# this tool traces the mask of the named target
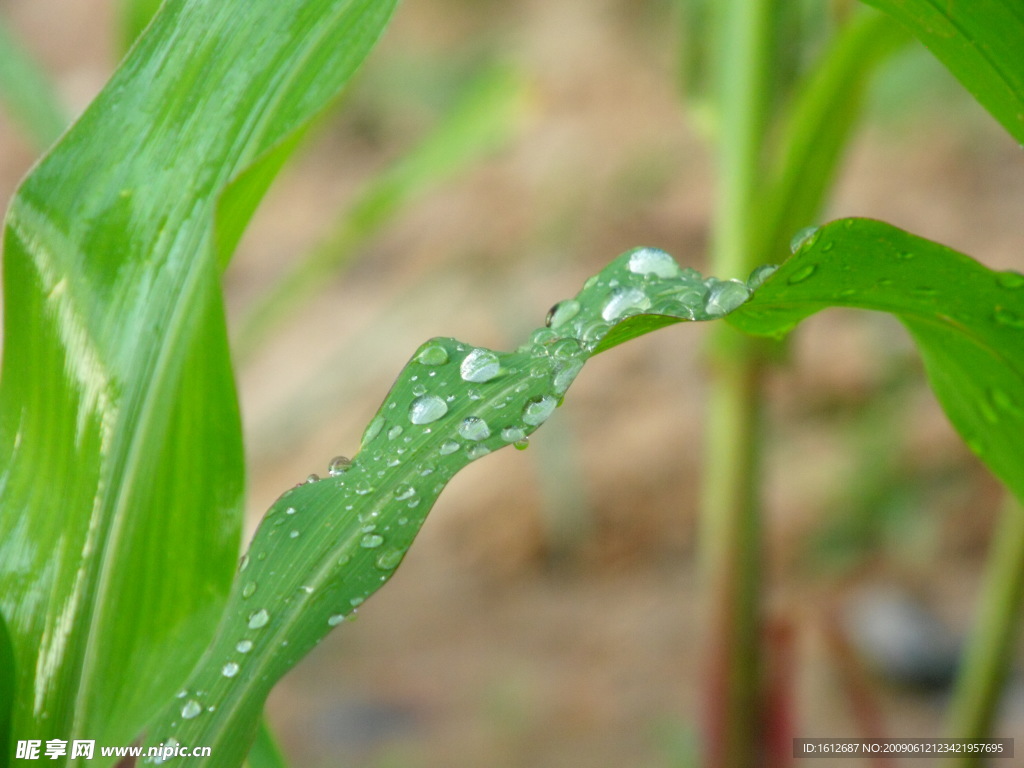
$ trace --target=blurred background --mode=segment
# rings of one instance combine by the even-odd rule
[[[703,271],[715,182],[706,115],[685,98],[680,81],[680,14],[673,0],[407,0],[361,74],[272,189],[224,278],[249,460],[248,532],[281,490],[351,453],[395,376],[421,341],[439,334],[498,349],[515,348],[555,304],[620,252],[637,245],[657,246]],[[393,580],[285,679],[269,701],[268,717],[293,765],[302,767],[453,768],[680,766],[693,765],[702,700],[706,606],[697,559],[697,511],[708,371],[705,326],[683,323],[631,343],[588,363],[562,407],[524,452],[505,450],[474,464],[450,483]],[[958,645],[970,625],[980,570],[1003,491],[953,434],[923,382],[921,366],[907,335],[888,316],[832,310],[806,323],[792,339],[786,363],[771,371],[767,425],[765,612],[793,694],[794,733],[804,737],[940,735]],[[1024,154],[919,45],[913,44],[882,70],[824,218],[873,216],[971,254],[992,268],[1024,270]],[[118,8],[112,1],[4,0],[0,14],[8,39],[41,65],[69,116],[80,111],[103,85],[122,50]],[[0,116],[0,194],[7,200],[44,145],[9,107]],[[1024,733],[1024,684],[1010,681],[999,734]]]

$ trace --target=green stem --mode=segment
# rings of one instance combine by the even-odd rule
[[[719,360],[714,372],[707,429],[705,491],[703,506],[704,563],[714,612],[711,616],[711,677],[709,690],[706,756],[708,766],[756,766],[759,761],[760,699],[758,601],[760,562],[760,536],[756,495],[758,466],[755,424],[760,408],[758,364],[751,344],[727,327],[715,336]],[[718,182],[712,246],[712,272],[723,277],[745,277],[760,255],[752,252],[756,202],[762,166],[769,83],[772,70],[775,0],[732,0],[722,7],[719,28],[716,94],[719,107]]]
[[[1004,510],[993,537],[992,551],[988,559],[977,620],[965,656],[950,711],[950,733],[952,737],[976,740],[990,737],[1000,698],[1012,664],[1014,643],[1020,624],[1020,611],[1024,595],[1024,511],[1019,504],[1011,501]],[[981,757],[965,756],[958,764],[964,768],[981,765]]]

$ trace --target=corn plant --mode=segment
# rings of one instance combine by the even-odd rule
[[[589,358],[669,324],[720,319],[751,336],[782,337],[808,316],[831,306],[891,312],[905,325],[921,352],[932,388],[956,430],[1019,501],[1024,492],[1024,274],[992,271],[969,257],[881,222],[847,218],[804,231],[785,260],[777,241],[821,196],[795,209],[778,203],[758,237],[732,233],[725,279],[705,277],[659,250],[641,247],[621,255],[553,309],[517,350],[503,353],[451,338],[432,338],[415,351],[362,435],[360,451],[281,493],[238,561],[243,477],[239,422],[219,278],[262,194],[304,134],[372,48],[394,10],[395,0],[170,0],[164,3],[102,93],[24,180],[9,208],[4,237],[4,355],[0,399],[0,766],[19,762],[16,743],[54,744],[56,764],[81,764],[87,758],[59,751],[62,740],[155,746],[149,761],[230,766],[241,765],[255,739],[266,758],[266,737],[259,730],[264,700],[276,681],[394,574],[436,498],[459,469],[505,446],[523,445],[557,408]],[[1017,141],[1024,141],[1024,20],[1011,0],[937,9],[923,0],[876,0],[926,42]],[[1024,522],[1017,509],[1007,514],[983,618],[954,719],[955,735],[983,734],[1007,661],[1013,616],[1020,602]],[[823,117],[855,58],[881,27],[874,18],[856,24],[833,61],[831,86],[809,90],[808,117],[795,125],[775,200],[797,190],[805,173],[824,185],[816,165],[832,168],[845,127],[832,133]],[[737,127],[728,221],[752,207],[751,136],[762,121],[753,110]],[[749,733],[728,760],[739,766],[757,760]],[[744,250],[776,255],[746,272]],[[733,367],[735,385],[747,388],[750,368]],[[743,677],[736,703],[757,684]],[[209,758],[184,750],[210,746]]]

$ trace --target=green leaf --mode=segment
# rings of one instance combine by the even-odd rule
[[[965,255],[881,222],[848,218],[818,229],[802,246],[729,321],[748,333],[783,336],[803,318],[831,306],[855,307],[892,313],[906,326],[922,354],[930,384],[950,421],[968,445],[1019,499],[1024,500],[1024,349],[1024,276],[1016,272],[994,272]]]
[[[889,13],[903,24],[926,45],[929,49],[1019,143],[1024,143],[1024,8],[1020,0],[980,0],[945,2],[933,0],[864,0],[869,4]]]
[[[470,462],[510,444],[525,446],[529,435],[551,416],[587,358],[616,342],[606,340],[629,317],[651,324],[644,312],[662,312],[673,316],[653,319],[654,324],[720,316],[747,299],[750,290],[740,281],[703,280],[694,269],[682,269],[665,252],[640,248],[622,256],[588,282],[578,296],[554,306],[547,326],[534,332],[527,343],[512,353],[495,352],[442,337],[424,343],[401,373],[362,439],[362,447],[350,462],[337,462],[330,475],[301,484],[283,494],[264,518],[243,561],[216,638],[186,685],[148,729],[149,744],[210,745],[220,767],[239,764],[254,736],[265,699],[276,680],[390,577],[409,547],[424,518],[449,479]],[[181,765],[202,763],[198,757]]]
[[[214,230],[235,231],[248,219],[269,179],[265,172],[246,188],[246,169],[273,156],[275,169],[308,123],[329,103],[370,49],[393,12],[394,0],[184,0],[165,4],[104,91],[21,186],[10,208],[5,232],[3,377],[0,383],[0,607],[13,649],[15,679],[10,732],[19,739],[93,739],[102,744],[128,744],[162,699],[174,691],[206,645],[223,605],[237,553],[243,481],[240,428],[224,324]],[[217,211],[218,197],[228,185],[243,189],[228,212]]]

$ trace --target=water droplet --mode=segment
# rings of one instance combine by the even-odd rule
[[[492,451],[487,446],[481,443],[475,443],[467,448],[467,455],[470,460],[476,460],[490,453]]]
[[[680,270],[679,266],[671,256],[663,251],[651,248],[642,248],[633,251],[629,256],[628,265],[629,271],[635,274],[644,275],[652,274],[664,278],[670,278],[676,276]]]
[[[297,510],[293,507],[288,507],[285,511],[285,515],[294,515]],[[276,524],[279,525],[283,523],[283,520],[279,520]]]
[[[545,325],[550,328],[556,328],[561,326],[568,322],[578,315],[581,307],[580,303],[573,299],[568,299],[554,305],[549,311],[546,318]]]
[[[411,390],[414,396],[418,397],[426,394],[427,390],[426,385],[422,384],[417,384],[412,387]]]
[[[247,599],[252,596],[256,590],[257,586],[255,582],[250,581],[243,587],[242,594],[243,598]]]
[[[223,666],[222,671],[222,676],[229,678],[236,676],[240,668],[238,664],[234,662],[229,662]]]
[[[383,552],[376,558],[375,563],[377,568],[384,570],[391,570],[397,567],[404,556],[404,551],[395,549]]]
[[[586,345],[594,346],[598,344],[610,330],[610,326],[602,322],[593,322],[581,328],[579,337]]]
[[[307,478],[305,482],[307,484],[312,484],[318,482],[320,479],[319,475],[315,473],[311,473]]]
[[[419,425],[431,423],[443,417],[448,412],[448,407],[443,399],[435,395],[425,395],[415,399],[410,406],[409,413],[409,419],[411,423]]]
[[[293,530],[289,533],[289,537],[293,539],[299,537],[300,533],[301,532],[297,530]]]
[[[345,618],[345,614],[334,614],[329,617],[327,621],[329,626],[334,627],[342,623]]]
[[[912,252],[906,251],[902,251],[897,253],[897,259],[904,261],[908,261],[914,259],[916,255]]]
[[[528,402],[523,411],[523,421],[527,424],[533,426],[538,426],[542,424],[550,417],[557,405],[557,400],[548,394]]]
[[[384,418],[380,416],[376,416],[371,421],[364,432],[361,441],[361,445],[364,446],[371,442],[376,437],[380,434],[384,426],[385,422]]]
[[[750,292],[745,283],[738,280],[727,280],[723,281],[715,280],[709,287],[708,295],[705,301],[704,310],[710,317],[719,317],[732,311],[743,304],[750,297]]]
[[[269,614],[266,609],[262,609],[250,615],[248,621],[248,627],[251,629],[258,629],[267,625],[269,621]]]
[[[998,272],[996,276],[997,282],[1001,287],[1008,289],[1016,289],[1024,287],[1024,275],[1016,271],[1009,270]]]
[[[427,343],[419,352],[416,357],[416,360],[423,365],[432,366],[442,365],[448,362],[449,356],[447,350],[439,344],[433,344]]]
[[[201,706],[195,699],[190,699],[181,709],[181,717],[186,720],[195,718],[201,713],[202,709]]]
[[[481,383],[489,381],[498,376],[500,372],[500,362],[497,355],[489,350],[476,348],[472,350],[463,360],[460,366],[460,377],[467,382]]]
[[[613,291],[604,306],[601,313],[604,320],[610,323],[624,317],[650,308],[650,299],[641,289],[630,287],[620,287]]]
[[[747,280],[747,286],[750,291],[754,291],[762,285],[778,269],[778,265],[767,264],[759,266],[753,270]]]
[[[582,352],[579,342],[574,339],[569,338],[565,338],[554,343],[548,347],[548,354],[556,359],[567,360],[577,356]]]
[[[328,468],[328,472],[330,476],[339,476],[348,471],[352,464],[351,460],[347,457],[339,455],[333,458],[330,462]]]
[[[491,433],[489,426],[484,419],[475,416],[471,416],[464,419],[458,428],[459,434],[466,439],[473,441],[480,441],[489,437]]]
[[[362,480],[355,484],[353,490],[357,495],[364,496],[372,493],[374,489],[371,483],[366,480]]]
[[[395,488],[394,495],[396,499],[403,500],[413,497],[416,493],[415,488],[408,484],[400,484]]]
[[[552,388],[555,393],[560,395],[564,393],[568,388],[582,369],[584,364],[580,359],[566,364],[558,370],[552,381]]]
[[[439,453],[442,455],[449,455],[459,450],[460,444],[453,440],[447,440],[439,447]]]
[[[792,275],[788,279],[788,284],[794,285],[803,282],[812,276],[816,270],[817,266],[816,264],[807,264],[794,271]]]
[[[360,546],[364,548],[371,549],[381,546],[384,542],[383,536],[373,533],[364,535],[360,541]]]
[[[1008,327],[1019,329],[1024,329],[1024,318],[1014,312],[1003,307],[997,307],[995,311],[995,321],[999,324]]]
[[[524,430],[518,427],[509,427],[502,430],[500,434],[503,441],[507,443],[513,443],[523,439],[526,435]]]
[[[244,654],[250,652],[254,644],[249,640],[241,640],[236,645],[236,650],[240,653]]]
[[[240,564],[238,570],[239,573],[243,572],[247,569],[249,562],[249,555],[245,553],[241,559]]]
[[[801,229],[794,234],[790,242],[790,249],[791,253],[795,254],[804,247],[810,247],[817,239],[819,227],[815,226],[809,226]]]

